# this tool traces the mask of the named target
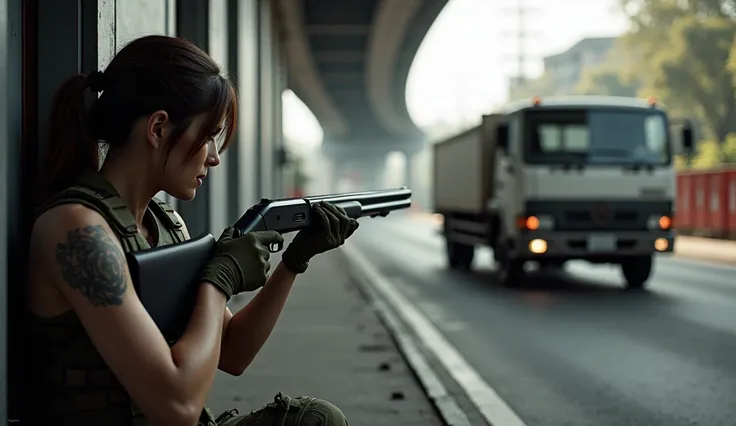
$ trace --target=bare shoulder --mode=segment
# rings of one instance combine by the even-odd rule
[[[37,266],[41,275],[55,270],[70,288],[82,294],[93,306],[100,307],[121,305],[127,290],[127,284],[123,271],[127,268],[123,250],[115,234],[102,216],[94,210],[78,204],[68,204],[55,207],[43,213],[37,220],[33,227],[30,244],[31,263]],[[58,283],[58,280],[50,279],[49,282]]]

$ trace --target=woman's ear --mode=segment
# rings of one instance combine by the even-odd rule
[[[160,110],[150,115],[147,121],[146,134],[148,143],[150,144],[153,149],[158,149],[164,146],[167,139],[170,133],[168,115],[166,111]]]

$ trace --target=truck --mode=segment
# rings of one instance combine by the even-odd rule
[[[483,117],[480,125],[433,145],[433,209],[442,219],[447,261],[452,269],[470,269],[477,246],[488,246],[492,250],[499,281],[508,286],[523,285],[527,262],[535,262],[542,268],[561,268],[569,259],[619,265],[627,289],[644,289],[652,271],[655,254],[673,252],[675,235],[674,224],[676,184],[674,155],[692,150],[694,129],[688,120],[673,121],[654,98],[643,99],[607,96],[564,96],[517,101]]]

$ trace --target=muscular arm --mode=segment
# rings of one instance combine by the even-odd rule
[[[205,283],[200,287],[198,300],[188,327],[179,342],[170,348],[138,298],[132,286],[123,251],[112,230],[98,213],[78,205],[66,205],[49,210],[36,221],[31,239],[31,279],[56,286],[69,301],[100,354],[151,423],[158,425],[179,424],[192,426],[196,423],[214,378],[219,358],[225,297],[220,291]]]
[[[227,306],[224,311],[221,351],[218,367],[221,371],[234,375],[241,375],[250,364],[263,346],[270,335],[282,311],[291,288],[295,279],[295,275],[289,271],[280,263],[274,271],[267,283],[251,301],[234,316]],[[186,239],[191,238],[185,224],[182,229]],[[184,221],[179,214],[175,213],[179,221],[184,225]]]
[[[285,305],[286,301],[295,279],[295,275],[283,266],[280,262],[266,284],[250,302],[230,319],[223,344],[220,362],[220,369],[232,375],[239,375],[243,373],[261,349],[270,335]]]

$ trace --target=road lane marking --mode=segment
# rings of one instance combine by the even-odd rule
[[[390,283],[350,241],[343,245],[342,251],[353,265],[357,268],[368,282],[389,304],[393,309],[413,331],[427,349],[430,350],[451,376],[455,380],[488,423],[494,426],[527,426],[515,412],[463,357],[459,352],[442,334],[423,313]]]

